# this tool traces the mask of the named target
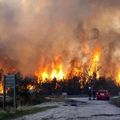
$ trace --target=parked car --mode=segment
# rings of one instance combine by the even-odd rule
[[[110,92],[109,94],[108,90],[100,90],[98,91],[96,96],[97,100],[109,100],[110,98]]]

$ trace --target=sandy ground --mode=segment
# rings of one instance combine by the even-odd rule
[[[107,101],[90,101],[86,98],[71,98],[66,101],[67,102],[51,103],[43,104],[40,106],[51,106],[58,105],[58,107],[56,108],[50,109],[44,112],[37,113],[32,115],[28,115],[17,119],[15,120],[120,120],[120,108],[116,107],[117,106],[112,105]]]

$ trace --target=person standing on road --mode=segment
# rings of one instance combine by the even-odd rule
[[[92,94],[92,90],[90,86],[89,85],[88,90],[89,100],[91,100]]]
[[[93,98],[94,101],[96,97],[96,92],[94,88],[92,92]]]

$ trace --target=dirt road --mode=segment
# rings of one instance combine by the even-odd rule
[[[48,110],[44,112],[38,113],[33,115],[29,115],[15,120],[120,120],[120,108],[117,107],[113,105],[109,104],[109,102],[105,101],[90,101],[86,98],[72,98],[63,103],[58,103],[58,107],[53,109]]]

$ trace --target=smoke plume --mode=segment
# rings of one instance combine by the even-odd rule
[[[47,64],[51,63],[57,55],[61,58],[63,66],[69,67],[69,62],[76,58],[85,62],[89,59],[89,55],[94,48],[99,45],[102,49],[102,64],[105,68],[102,68],[105,73],[109,72],[113,73],[115,71],[116,67],[120,66],[120,5],[120,0],[99,0],[101,1],[95,0],[0,0],[0,63],[1,67],[7,70],[11,69],[15,69],[25,74],[29,74],[35,72],[38,66],[43,67]]]

